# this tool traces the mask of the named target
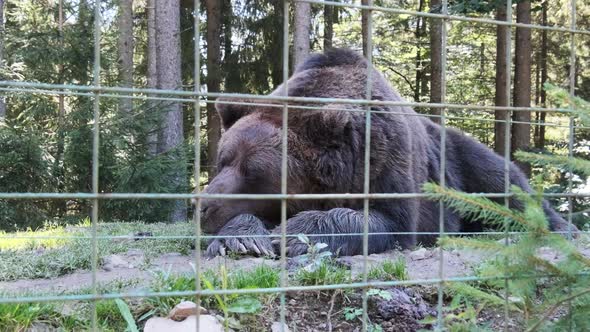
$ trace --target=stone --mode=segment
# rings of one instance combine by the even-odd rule
[[[176,321],[181,321],[192,315],[196,315],[199,310],[201,315],[208,314],[207,310],[200,306],[200,310],[197,309],[197,305],[191,301],[184,301],[179,303],[172,309],[168,315],[168,318],[172,319]]]
[[[419,293],[409,288],[392,288],[387,290],[391,295],[387,300],[379,296],[374,296],[369,298],[369,304],[378,312],[380,316],[386,320],[397,319],[402,318],[412,320],[416,323],[433,312],[429,305],[424,301]]]
[[[432,256],[432,253],[430,252],[425,248],[420,248],[420,249],[413,251],[409,254],[410,259],[415,261],[418,260],[423,260]]]
[[[271,326],[271,332],[289,332],[289,329],[287,325],[280,322],[273,322]],[[284,329],[281,328],[284,326]]]
[[[116,268],[128,268],[132,267],[129,262],[128,262],[120,256],[118,255],[112,254],[114,255],[110,255],[103,258],[103,269],[106,271],[110,271]]]
[[[156,317],[151,318],[145,323],[144,332],[173,332],[196,331],[197,323],[196,316],[188,316],[185,320],[178,322],[168,318]],[[201,315],[199,318],[199,331],[208,332],[223,332],[224,330],[223,326],[214,316],[208,315]]]
[[[50,332],[57,331],[57,329],[47,324],[38,322],[34,322],[28,329],[25,330],[28,332]]]
[[[135,241],[136,241],[146,237],[151,237],[154,235],[150,232],[140,232],[133,234],[133,236]]]
[[[142,250],[138,249],[130,249],[127,251],[127,255],[130,256],[143,256],[144,254],[144,252]]]

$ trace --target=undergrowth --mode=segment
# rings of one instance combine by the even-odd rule
[[[73,272],[80,269],[89,269],[91,265],[91,229],[87,219],[76,226],[65,227],[48,224],[43,229],[35,231],[31,230],[16,233],[0,234],[0,281],[7,281],[23,279],[52,278]],[[116,237],[105,239],[97,239],[97,249],[99,260],[103,257],[113,254],[124,253],[131,249],[138,249],[143,251],[146,257],[153,257],[160,254],[172,252],[178,252],[185,255],[190,253],[194,240],[187,238],[152,239],[148,237],[137,240],[133,235],[140,233],[152,236],[193,236],[194,228],[190,223],[164,224],[152,224],[115,222],[117,223],[100,223],[97,228],[97,235]]]
[[[518,187],[512,186],[511,191],[516,199],[524,203],[523,210],[512,209],[484,197],[475,197],[455,190],[444,188],[432,183],[426,183],[423,190],[433,199],[442,202],[445,206],[470,219],[482,221],[488,225],[505,232],[520,232],[505,243],[485,239],[444,237],[438,240],[442,247],[461,247],[484,252],[484,257],[489,257],[488,262],[477,272],[483,281],[470,283],[448,282],[445,287],[450,295],[476,303],[479,309],[487,307],[505,308],[518,314],[526,331],[555,330],[568,330],[585,331],[590,330],[590,261],[563,235],[550,232],[547,219],[542,207],[542,195],[525,193]],[[590,175],[590,160],[561,156],[548,156],[519,151],[515,156],[520,160],[544,166],[565,168],[571,173]],[[578,98],[571,98],[566,91],[547,85],[549,92],[563,108],[571,107],[582,123],[590,126],[590,104]],[[464,326],[472,321],[446,320],[448,326]],[[473,308],[465,303],[454,303],[467,311]],[[548,250],[553,254],[549,257],[541,254]]]

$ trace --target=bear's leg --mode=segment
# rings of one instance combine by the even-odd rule
[[[270,238],[264,235],[270,235],[263,222],[258,218],[252,215],[246,214],[242,214],[231,219],[218,233],[219,236],[232,236],[227,238],[217,238],[212,240],[207,249],[207,256],[211,257],[219,255],[225,255],[228,251],[241,254],[251,254],[259,256],[274,256],[273,247]],[[255,234],[258,237],[250,237]]]
[[[451,140],[458,140],[454,144],[461,147],[461,154],[459,162],[463,176],[463,181],[467,192],[497,192],[499,193],[504,191],[504,159],[481,144],[461,136],[450,135]],[[550,230],[555,231],[567,232],[570,225],[550,207],[548,202],[544,199],[543,204],[543,208],[549,222],[549,226]],[[515,185],[530,193],[532,190],[528,183],[526,175],[514,164],[510,162],[509,175],[510,184]],[[523,203],[516,199],[511,198],[509,203],[511,207],[521,211],[524,208]],[[573,225],[571,225],[572,232],[578,232],[577,228]],[[498,202],[503,202],[503,199],[493,199]]]
[[[363,254],[364,211],[360,210],[354,210],[346,208],[337,208],[327,211],[304,211],[287,220],[287,235],[308,234],[312,243],[324,243],[328,245],[328,249],[334,254],[346,256]],[[416,234],[404,235],[377,234],[368,236],[368,254],[384,252],[398,245],[404,248],[410,247],[415,244]],[[369,233],[384,233],[405,230],[396,230],[391,226],[396,224],[383,214],[375,210],[370,210],[368,223],[369,227]],[[307,253],[308,248],[307,244],[301,242],[297,237],[289,236],[287,240],[287,254],[291,257]],[[281,234],[280,226],[273,229],[273,234]],[[275,246],[279,246],[280,240],[276,239],[272,241]],[[351,233],[360,235],[346,235]]]

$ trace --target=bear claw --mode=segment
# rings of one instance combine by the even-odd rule
[[[229,252],[245,255],[251,254],[257,256],[263,256],[274,257],[275,255],[273,250],[266,247],[272,247],[269,242],[267,245],[264,238],[262,241],[254,239],[244,238],[231,238],[229,239],[216,239],[207,247],[207,255],[210,257],[219,256],[225,256]]]

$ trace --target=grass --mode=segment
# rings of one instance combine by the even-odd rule
[[[312,270],[301,269],[296,272],[294,278],[299,284],[304,286],[315,285],[344,284],[351,281],[352,279],[350,271],[343,267],[336,265],[330,260],[325,260],[320,263],[318,267]]]
[[[79,317],[65,316],[59,313],[59,304],[53,303],[20,303],[18,304],[0,304],[0,327],[2,327],[2,331],[24,331],[35,325],[42,326],[58,326],[66,331],[71,331],[78,330],[82,327],[88,327],[87,320],[80,319]]]
[[[239,270],[228,272],[223,265],[217,270],[208,270],[203,272],[200,279],[202,289],[257,289],[278,287],[280,278],[279,271],[266,265],[261,265],[249,270]],[[219,296],[201,296],[201,305],[207,308],[217,310],[224,314],[221,315],[229,318],[223,322],[233,324],[243,319],[248,319],[249,314],[257,314],[263,305],[261,304],[274,300],[275,294],[265,294],[247,295],[230,294]],[[150,288],[153,292],[193,291],[196,287],[195,275],[189,274],[172,274],[160,271],[156,273],[155,278]],[[165,316],[178,303],[184,301],[195,301],[195,297],[152,297],[146,299],[138,319],[142,321],[152,316]]]
[[[368,272],[368,278],[371,279],[383,281],[404,280],[409,280],[405,258],[400,257],[394,261],[387,261],[383,262],[380,266],[374,267]]]
[[[2,237],[2,241],[0,241],[0,251],[13,250],[34,250],[54,248],[58,248],[64,246],[72,237],[82,235],[78,232],[68,232],[65,227],[50,223],[46,223],[42,229],[34,231],[30,229],[23,231],[19,231],[12,233],[7,233],[4,231],[0,231],[0,237]],[[58,238],[45,238],[47,237],[60,237]],[[27,239],[22,238],[27,237]]]
[[[89,269],[91,265],[91,240],[83,237],[91,236],[91,229],[87,222],[83,222],[74,227],[57,226],[48,224],[42,229],[34,231],[30,230],[14,233],[1,233],[2,239],[0,243],[0,281],[8,281],[21,279],[52,278],[67,274],[79,269]],[[143,239],[136,241],[131,238],[113,238],[97,240],[97,246],[99,258],[114,254],[126,252],[131,249],[138,249],[143,251],[146,257],[153,257],[160,254],[172,252],[178,252],[182,254],[189,254],[194,241],[190,239]],[[154,236],[190,236],[194,234],[194,227],[189,223],[167,224],[159,223],[153,224],[116,222],[118,223],[100,223],[97,228],[97,236],[131,236],[139,232],[147,232]],[[43,237],[58,237],[49,239]]]
[[[90,328],[91,303],[78,301],[69,303],[59,302],[8,304],[0,304],[0,331],[25,331],[36,323],[59,328],[65,331],[76,331]],[[218,271],[210,270],[204,272],[201,279],[203,289],[207,288],[206,280],[210,281],[210,286],[217,289],[255,289],[277,287],[279,283],[279,271],[265,265],[261,265],[250,270],[239,270],[226,273],[223,267]],[[214,297],[203,297],[201,304],[210,309],[222,311],[224,305],[232,319],[227,322],[235,322],[243,318],[252,320],[250,314],[257,314],[264,303],[275,298],[273,294],[246,295],[231,294],[220,298],[222,303],[217,302]],[[166,316],[175,305],[182,301],[196,301],[191,297],[151,297],[146,299],[124,300],[137,325],[144,324],[147,319],[153,316]],[[124,316],[130,312],[122,312],[115,299],[96,301],[97,321],[100,331],[124,331],[129,325]],[[195,276],[190,274],[173,275],[162,271],[155,273],[155,277],[146,288],[151,292],[182,291],[190,291],[195,289]],[[98,289],[99,293],[117,293],[138,285],[138,280],[130,281],[116,281],[99,285]],[[87,294],[91,289],[81,289],[74,292],[65,292],[64,295]],[[66,306],[70,306],[70,310],[64,310]],[[43,295],[36,293],[37,297]]]

